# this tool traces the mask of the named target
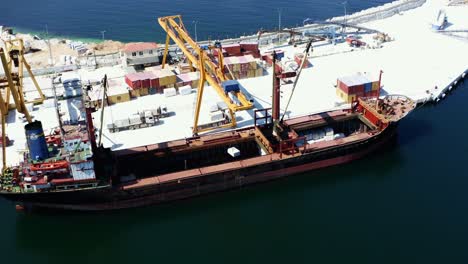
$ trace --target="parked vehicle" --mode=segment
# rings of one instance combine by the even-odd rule
[[[166,117],[170,114],[165,106],[161,106],[154,109],[149,110],[145,110],[132,115],[127,118],[116,120],[111,124],[108,124],[107,127],[111,133],[127,130],[131,130],[153,126],[159,123],[159,119]]]

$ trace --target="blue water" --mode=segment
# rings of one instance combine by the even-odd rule
[[[105,31],[104,38],[125,41],[155,41],[160,42],[164,39],[164,35],[157,22],[157,17],[170,15],[181,14],[188,30],[194,35],[194,26],[193,21],[198,21],[197,28],[198,39],[217,39],[255,33],[261,28],[267,29],[278,28],[278,9],[281,9],[281,27],[301,25],[305,18],[320,20],[344,14],[343,0],[291,0],[287,1],[271,0],[247,0],[225,1],[206,0],[192,1],[173,0],[169,1],[157,0],[98,0],[65,1],[61,0],[34,0],[10,1],[4,0],[1,5],[2,11],[0,18],[0,25],[4,24],[17,27],[20,31],[44,33],[47,24],[49,34],[79,38],[101,39],[101,31]],[[348,14],[392,1],[386,0],[348,0],[346,6]]]

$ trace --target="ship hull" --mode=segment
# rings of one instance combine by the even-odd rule
[[[126,189],[121,187],[105,187],[98,189],[93,189],[65,192],[33,193],[17,194],[13,193],[1,194],[7,199],[28,208],[50,208],[70,210],[93,211],[119,209],[146,206],[171,201],[237,188],[247,185],[271,180],[300,173],[345,163],[359,159],[385,146],[396,134],[397,123],[393,123],[379,133],[369,138],[329,152],[314,153],[314,152],[287,159],[274,160],[255,166],[239,169],[234,169],[169,184],[158,184],[132,189]]]

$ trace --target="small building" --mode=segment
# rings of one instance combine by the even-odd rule
[[[108,104],[113,104],[130,101],[130,96],[128,88],[124,84],[116,82],[117,81],[111,80],[109,82],[109,88],[107,92],[107,98]]]
[[[139,42],[135,43],[127,43],[121,51],[121,55],[122,63],[124,67],[133,66],[144,66],[155,65],[159,63],[158,45],[153,42]]]

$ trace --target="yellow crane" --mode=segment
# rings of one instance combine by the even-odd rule
[[[197,44],[189,35],[184,26],[181,15],[158,17],[158,22],[167,34],[165,45],[165,49],[163,57],[162,66],[164,68],[171,38],[182,51],[187,58],[191,66],[195,65],[200,73],[200,77],[198,89],[194,120],[193,131],[193,135],[209,130],[226,127],[234,127],[237,125],[234,112],[250,109],[254,106],[241,91],[235,92],[235,95],[241,104],[233,103],[222,87],[222,82],[230,79],[224,72],[223,56],[220,49],[218,53],[218,61],[211,59],[208,53]],[[229,110],[229,114],[231,119],[229,123],[220,126],[205,128],[200,128],[198,124],[201,104],[203,96],[204,82],[208,82],[210,86],[214,89],[227,105]]]
[[[36,104],[41,103],[45,100],[45,97],[33,73],[32,73],[30,65],[27,62],[24,56],[25,50],[23,39],[16,39],[4,41],[6,53],[10,56],[6,57],[8,70],[11,74],[19,90],[19,92],[22,96],[24,93],[23,88],[24,70],[25,67],[28,72],[30,77],[40,97],[32,100],[25,100],[25,104],[32,103]],[[10,98],[7,93],[6,99],[8,104],[10,99]],[[9,108],[14,110],[15,106],[14,105],[10,105]],[[17,72],[15,74],[13,71],[15,66],[17,68]]]
[[[26,107],[26,103],[24,97],[21,76],[22,78],[22,73],[13,73],[12,62],[15,66],[19,66],[21,61],[25,62],[21,51],[15,48],[16,46],[6,45],[6,51],[2,48],[0,48],[0,58],[4,72],[5,77],[0,77],[0,107],[2,131],[2,159],[3,171],[7,169],[6,162],[6,121],[10,108],[13,108],[24,115],[29,124],[33,121]],[[10,105],[9,100],[11,96],[15,103]],[[24,52],[24,46],[19,46],[22,47]],[[30,71],[29,67],[26,68]],[[22,41],[19,43],[22,45]]]

